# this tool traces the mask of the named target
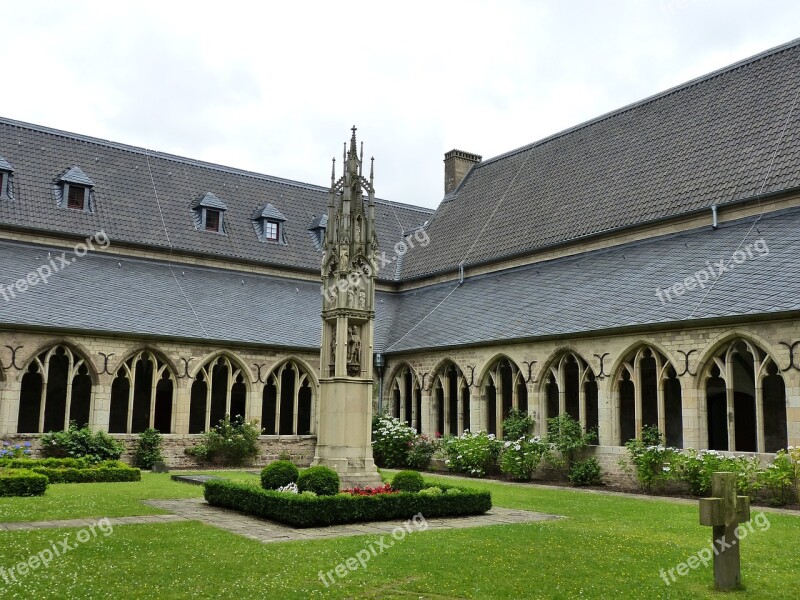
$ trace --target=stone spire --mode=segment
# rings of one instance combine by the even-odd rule
[[[344,146],[342,175],[337,179],[334,158],[328,205],[328,217],[322,265],[322,329],[318,440],[314,463],[329,466],[338,472],[344,486],[380,485],[380,480],[372,457],[371,440],[375,279],[375,257],[377,245],[374,223],[374,177],[371,163],[369,180],[363,177],[363,143],[359,152],[354,125],[349,147]]]

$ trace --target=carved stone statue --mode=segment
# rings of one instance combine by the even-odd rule
[[[360,309],[365,309],[366,307],[366,293],[364,289],[360,287],[359,286],[358,297],[358,305]]]
[[[347,306],[351,308],[355,307],[355,293],[354,286],[350,285],[347,290]]]
[[[335,374],[336,350],[336,330],[335,326],[331,328],[330,358],[329,361],[329,375],[332,376]]]
[[[361,351],[362,353],[361,342],[358,327],[354,325],[349,328],[347,364],[348,375],[357,375],[360,373],[361,359]]]
[[[342,247],[340,251],[340,256],[341,264],[344,265],[348,265],[349,255],[347,247]]]
[[[359,217],[356,221],[355,226],[355,230],[354,239],[357,243],[362,241],[361,234],[362,236],[362,229],[361,220]]]

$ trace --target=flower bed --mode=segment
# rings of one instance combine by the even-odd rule
[[[0,497],[9,496],[39,496],[44,494],[48,484],[48,480],[46,476],[34,472],[26,469],[0,468]]]
[[[107,482],[133,482],[141,480],[141,471],[114,460],[91,464],[84,459],[66,458],[50,458],[48,459],[0,459],[0,467],[7,467],[11,470],[26,470],[46,477],[49,483],[84,483]]]
[[[315,496],[308,494],[296,494],[262,489],[249,484],[235,482],[228,480],[214,480],[204,483],[204,497],[212,505],[236,510],[296,527],[315,527],[358,522],[409,519],[420,513],[426,518],[483,514],[492,508],[491,497],[489,492],[438,484],[442,494],[428,494],[404,492],[357,495],[342,493],[330,496]]]

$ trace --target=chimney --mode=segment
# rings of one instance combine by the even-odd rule
[[[445,170],[444,185],[445,195],[452,193],[460,183],[473,165],[479,163],[483,158],[479,155],[455,149],[444,154],[444,166]]]

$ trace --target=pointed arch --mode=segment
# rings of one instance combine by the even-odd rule
[[[527,385],[521,369],[517,363],[506,354],[500,353],[491,358],[484,366],[478,381],[481,398],[479,416],[480,428],[498,436],[502,436],[502,423],[512,409],[528,411],[528,396]]]
[[[567,414],[580,423],[584,431],[596,431],[599,425],[598,389],[596,376],[588,360],[573,346],[560,346],[550,355],[539,372],[539,396],[544,399],[542,410],[542,422],[562,414]]]
[[[296,356],[288,356],[275,364],[268,372],[262,390],[262,432],[267,435],[306,435],[313,434],[316,428],[315,423],[316,405],[319,387],[314,371],[307,362]]]
[[[41,433],[66,429],[73,420],[80,426],[88,425],[92,419],[95,384],[97,375],[86,354],[78,350],[72,343],[57,342],[39,348],[30,358],[21,371],[21,382],[17,428],[18,433]]]
[[[218,424],[225,416],[246,418],[248,414],[247,400],[252,382],[250,371],[238,357],[226,351],[219,351],[212,354],[194,369],[190,400],[189,433],[201,433]]]
[[[430,395],[431,403],[430,410],[432,427],[435,433],[459,435],[470,428],[470,412],[468,388],[469,388],[463,369],[452,359],[444,358],[438,362],[436,367],[432,372],[430,387]]]
[[[384,406],[388,407],[388,413],[397,418],[401,419],[420,433],[421,419],[421,386],[418,374],[414,368],[407,362],[401,361],[392,369],[388,383]]]
[[[612,395],[615,399],[613,406],[619,434],[617,443],[622,446],[630,439],[641,437],[643,427],[656,427],[666,438],[667,446],[683,447],[682,391],[673,359],[660,344],[649,342],[637,341],[618,356],[611,371],[611,383]]]
[[[177,379],[174,365],[159,351],[148,346],[144,346],[127,353],[118,364],[111,388],[108,430],[112,433],[140,433],[148,428],[154,428],[163,433],[172,433],[175,429]]]
[[[18,377],[21,379],[31,362],[44,353],[51,352],[58,347],[62,346],[69,349],[74,355],[78,356],[83,360],[90,378],[93,386],[99,384],[99,372],[95,363],[90,359],[91,353],[83,345],[76,341],[60,338],[40,344],[31,354],[29,358],[25,361]]]
[[[700,395],[700,414],[705,417],[705,445],[712,449],[742,452],[773,452],[786,447],[788,442],[786,385],[777,362],[769,350],[750,335],[737,335],[733,332],[711,343],[703,356],[698,372]]]

